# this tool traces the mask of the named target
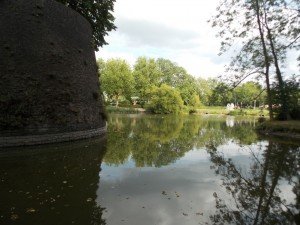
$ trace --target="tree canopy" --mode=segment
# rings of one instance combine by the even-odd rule
[[[93,32],[93,41],[94,47],[97,51],[99,46],[100,48],[107,43],[104,38],[108,33],[109,31],[117,29],[114,23],[114,17],[112,13],[114,9],[114,4],[115,0],[55,0],[71,8],[76,11],[84,17],[85,17],[90,24]]]
[[[221,53],[238,46],[233,57],[230,65],[228,68],[230,72],[233,84],[236,85],[251,75],[257,75],[257,78],[265,78],[266,85],[268,96],[268,102],[270,109],[270,118],[273,118],[272,107],[273,103],[270,88],[270,77],[273,72],[278,84],[279,96],[277,104],[281,104],[281,112],[283,120],[287,118],[288,110],[286,90],[285,91],[284,66],[286,57],[288,50],[295,50],[299,49],[299,41],[300,35],[299,24],[300,20],[299,1],[277,0],[251,0],[247,1],[237,0],[224,0],[217,9],[218,13],[212,20],[212,26],[220,28],[218,33],[222,40]]]
[[[119,100],[123,105],[130,106],[131,103],[137,107],[146,108],[156,113],[176,113],[183,109],[194,112],[200,107],[204,105],[209,106],[225,106],[229,103],[233,103],[242,107],[255,107],[263,106],[266,101],[266,97],[264,89],[259,83],[251,81],[245,82],[234,88],[230,85],[217,79],[212,79],[196,78],[186,72],[186,70],[170,60],[161,58],[157,59],[151,58],[141,57],[137,59],[132,70],[126,61],[121,59],[110,59],[106,61],[99,58],[98,63],[100,79],[102,84],[102,89],[106,95],[106,99],[107,103],[114,103],[118,104]],[[297,90],[295,86],[291,92],[292,94]]]
[[[119,59],[111,59],[106,62],[102,60],[98,60],[99,73],[101,71],[101,88],[109,98],[115,100],[117,107],[121,96],[126,97],[124,98],[130,99],[134,87],[133,82],[134,82],[130,66],[125,60]]]

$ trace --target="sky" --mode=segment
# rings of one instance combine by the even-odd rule
[[[116,0],[114,13],[117,30],[110,32],[106,39],[109,44],[100,49],[96,54],[96,58],[102,58],[106,60],[110,58],[124,58],[132,67],[138,57],[143,56],[157,58],[165,58],[170,60],[185,68],[188,73],[196,77],[208,78],[209,77],[217,77],[224,74],[225,65],[229,63],[230,59],[229,55],[218,56],[220,45],[220,40],[216,36],[216,32],[207,21],[214,15],[216,15],[216,10],[219,0]],[[297,70],[295,62],[290,65],[292,71]]]

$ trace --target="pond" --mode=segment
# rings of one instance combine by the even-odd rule
[[[51,225],[55,224],[130,225],[179,225],[214,224],[218,225],[279,224],[300,224],[300,143],[288,140],[260,137],[255,133],[256,119],[242,118],[215,116],[109,115],[108,132],[105,138],[52,145],[0,150],[0,224]]]

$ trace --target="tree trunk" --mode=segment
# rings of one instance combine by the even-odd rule
[[[272,53],[274,60],[275,67],[276,71],[276,75],[278,82],[279,86],[281,109],[279,117],[280,120],[287,120],[288,118],[288,108],[286,96],[285,91],[285,85],[282,76],[279,66],[277,54],[276,53],[272,35],[267,23],[267,19],[265,14],[265,21],[268,34],[267,37],[268,37]]]
[[[116,107],[120,106],[119,105],[119,95],[116,95]]]
[[[269,112],[270,120],[273,120],[273,116],[272,99],[270,89],[269,74],[269,70],[270,64],[265,41],[263,31],[261,24],[260,11],[259,3],[258,0],[256,0],[255,3],[256,3],[255,8],[256,6],[256,13],[257,21],[259,29],[260,37],[263,49],[263,53],[265,61],[265,72],[267,91],[267,96],[269,108]]]
[[[270,142],[265,153],[265,160],[263,164],[263,171],[260,183],[260,193],[258,205],[256,212],[255,218],[253,224],[253,225],[257,225],[259,221],[259,217],[262,209],[263,207],[264,198],[266,197],[266,185],[267,177],[269,166],[270,160],[271,148],[272,144],[271,146]]]

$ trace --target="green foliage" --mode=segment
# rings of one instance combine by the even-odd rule
[[[161,76],[160,83],[163,84],[163,83],[173,87],[177,84],[176,83],[175,78],[179,76],[179,75],[182,71],[175,63],[167,59],[159,58],[156,61],[158,67],[161,72]]]
[[[292,78],[286,81],[285,84],[285,95],[286,103],[288,107],[289,111],[288,112],[292,119],[296,119],[299,120],[300,118],[300,84],[299,79],[295,78],[297,77],[292,77]],[[280,93],[280,89],[278,85],[274,85],[271,90],[272,92],[272,96],[274,100],[274,102],[278,104],[278,106],[281,106],[277,103],[280,103],[281,96]],[[281,107],[278,107],[274,109],[277,114],[277,118],[281,121]]]
[[[261,98],[258,99],[259,96],[262,91],[262,89],[260,85],[254,82],[247,82],[237,87],[234,91],[235,101],[241,103],[246,106],[247,105],[253,105],[254,100],[259,100],[256,102],[263,102],[263,99]]]
[[[147,108],[151,111],[155,113],[165,114],[174,113],[178,113],[182,110],[183,106],[183,102],[180,96],[180,93],[175,89],[165,84],[164,84],[160,87],[154,87],[152,91],[151,92],[151,97],[150,101],[147,106]]]
[[[199,95],[198,95],[195,93],[194,93],[191,98],[190,101],[190,106],[195,107],[196,108],[200,106],[201,104],[199,97]]]
[[[190,75],[186,73],[181,76],[179,80],[178,78],[178,83],[176,87],[180,92],[180,94],[185,105],[191,105],[191,103],[190,102],[194,95],[198,92],[197,90],[197,86],[195,78]]]
[[[257,79],[264,78],[266,85],[269,105],[273,105],[272,96],[270,90],[270,78],[269,74],[274,71],[278,88],[278,103],[282,105],[281,109],[282,118],[286,119],[288,110],[283,73],[282,72],[286,57],[289,50],[298,50],[300,46],[299,38],[300,32],[299,33],[300,12],[299,14],[300,1],[276,0],[255,0],[251,1],[235,0],[225,0],[218,6],[218,14],[212,19],[212,25],[219,28],[219,35],[222,39],[221,46],[221,53],[225,52],[238,43],[240,47],[236,50],[228,69],[230,72],[230,80],[236,85],[248,77],[255,75]],[[270,117],[273,118],[271,107],[270,108]],[[237,26],[237,17],[240,26]]]
[[[110,59],[105,63],[101,60],[98,61],[100,75],[101,85],[102,89],[109,99],[116,101],[117,107],[121,96],[123,96],[129,100],[133,91],[134,85],[134,81],[132,73],[129,64],[125,60],[119,59]]]
[[[136,62],[134,66],[133,76],[135,81],[135,94],[139,97],[141,102],[147,102],[149,99],[149,93],[153,87],[159,85],[161,74],[161,73],[154,59],[143,57],[139,57]]]
[[[152,58],[140,57],[136,62],[131,76],[129,73],[122,73],[115,72],[123,69],[118,68],[117,63],[111,63],[109,68],[103,60],[98,60],[99,74],[104,74],[102,80],[103,89],[108,96],[108,100],[121,101],[130,101],[134,98],[136,102],[139,106],[144,107],[154,99],[152,94],[156,94],[159,87],[166,85],[174,89],[179,93],[184,105],[181,109],[184,111],[196,113],[200,106],[204,105],[209,106],[225,106],[229,103],[238,103],[243,106],[258,106],[265,102],[265,96],[262,87],[258,84],[254,82],[246,82],[235,88],[231,87],[227,84],[214,79],[196,79],[192,76],[188,74],[184,68],[180,67],[175,63],[169,60],[160,58],[156,60]],[[124,107],[130,107],[130,104],[125,104]],[[117,89],[122,91],[112,91]],[[126,68],[130,67],[127,64]],[[122,88],[119,88],[119,83]],[[112,72],[107,72],[108,70]]]
[[[210,97],[210,104],[216,106],[226,106],[228,103],[233,102],[233,95],[232,91],[228,85],[224,83],[220,83],[213,89],[212,94]]]
[[[76,11],[84,17],[85,17],[90,24],[93,32],[93,40],[95,49],[98,50],[98,47],[101,47],[107,43],[104,38],[108,33],[109,31],[117,29],[114,23],[114,17],[112,13],[114,9],[114,4],[115,0],[83,0],[55,0],[71,8]]]
[[[199,95],[195,94],[197,93],[194,93],[191,98],[189,104],[190,106],[189,113],[196,113],[198,108],[199,106],[200,108],[201,103],[199,97]]]
[[[179,66],[175,63],[171,61],[166,59],[160,58],[156,60],[151,58],[139,57],[135,65],[133,75],[134,73],[136,88],[136,93],[144,103],[149,100],[151,91],[154,86],[159,86],[165,84],[177,89],[180,93],[185,105],[190,105],[190,101],[195,92],[198,92],[198,88],[194,77],[188,74],[185,69]]]
[[[211,105],[210,99],[214,89],[216,86],[218,82],[214,79],[208,79],[198,78],[196,82],[197,84],[197,88],[199,96],[200,96],[201,102],[204,105]]]

